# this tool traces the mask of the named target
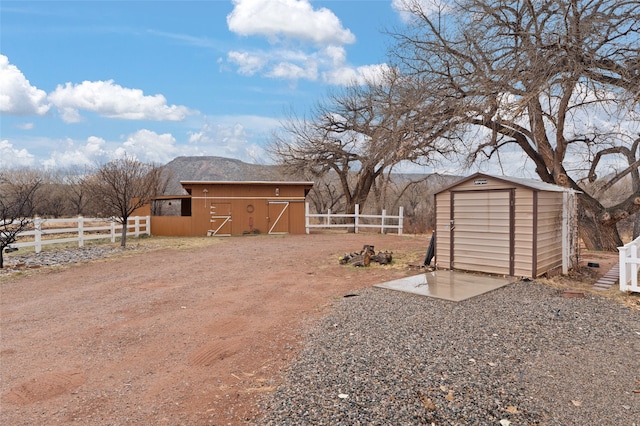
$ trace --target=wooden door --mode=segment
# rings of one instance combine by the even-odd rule
[[[227,236],[231,235],[231,224],[232,220],[231,207],[231,203],[212,203],[210,207],[210,228],[207,232],[208,236]]]
[[[284,234],[289,232],[289,201],[269,201],[268,204],[269,234]]]

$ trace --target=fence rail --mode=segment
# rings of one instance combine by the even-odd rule
[[[398,235],[402,235],[403,229],[403,207],[399,207],[399,212],[397,216],[386,214],[386,210],[382,210],[381,215],[368,215],[360,214],[359,209],[359,205],[355,205],[355,214],[332,214],[330,208],[326,214],[313,214],[309,213],[309,203],[305,203],[305,223],[306,233],[309,234],[311,228],[344,228],[348,229],[353,228],[355,233],[358,233],[360,228],[375,228],[380,229],[380,233],[384,233],[386,229],[397,229]],[[353,223],[338,223],[334,221],[342,219],[353,219]],[[311,223],[311,219],[320,219],[318,223]],[[372,220],[377,223],[367,223],[368,220]]]
[[[638,274],[640,263],[640,237],[623,246],[618,248],[619,252],[619,283],[621,291],[625,291],[640,292],[640,287],[638,284]]]
[[[78,242],[78,247],[83,247],[86,240],[109,239],[113,243],[121,234],[122,225],[109,218],[85,218],[80,216],[76,218],[52,219],[44,219],[36,217],[33,221],[34,229],[17,234],[18,239],[26,237],[32,241],[18,242],[9,245],[16,248],[25,247],[35,247],[35,252],[40,253],[43,245],[73,242]],[[127,236],[133,236],[138,237],[142,234],[150,235],[150,216],[137,216],[128,218],[127,225]],[[46,238],[53,235],[60,235],[60,238]],[[68,224],[76,226],[64,226]],[[68,234],[76,234],[71,236]]]

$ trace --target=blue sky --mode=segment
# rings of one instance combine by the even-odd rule
[[[253,163],[270,163],[261,147],[291,110],[303,114],[331,90],[363,77],[374,75],[385,65],[387,48],[392,41],[382,30],[403,24],[392,0],[362,1],[255,0],[203,1],[4,1],[0,2],[0,168],[25,166],[51,168],[95,165],[126,153],[144,161],[162,164],[182,155],[214,155],[234,158]]]

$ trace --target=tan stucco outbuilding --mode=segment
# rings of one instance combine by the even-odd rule
[[[435,261],[438,268],[462,270],[521,277],[537,277],[543,274],[558,271],[565,273],[577,263],[577,237],[576,192],[570,189],[534,180],[477,173],[461,180],[435,194],[436,214],[435,237]]]
[[[157,197],[152,201],[151,216],[151,231],[152,235],[177,236],[221,236],[251,234],[301,234],[305,233],[305,202],[306,196],[313,186],[313,182],[247,181],[180,181],[187,195]]]

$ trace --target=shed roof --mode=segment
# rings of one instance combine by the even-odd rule
[[[515,184],[516,185],[532,189],[538,191],[561,192],[577,192],[572,189],[557,185],[548,183],[533,179],[508,176],[499,176],[486,174],[478,172],[462,179],[438,191],[438,193],[443,192],[470,180],[481,178],[491,178]]]
[[[181,185],[224,185],[269,185],[292,186],[313,186],[315,182],[309,181],[180,181]]]

